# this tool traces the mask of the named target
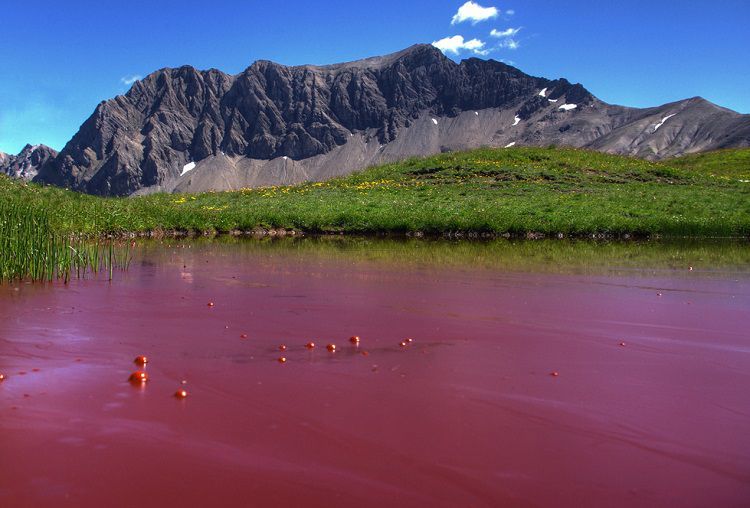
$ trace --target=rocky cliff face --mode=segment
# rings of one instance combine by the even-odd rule
[[[469,59],[457,64],[429,45],[419,45],[391,55],[336,65],[288,67],[260,60],[235,77],[216,70],[199,71],[191,67],[159,70],[133,85],[127,94],[102,103],[58,156],[44,165],[36,180],[101,195],[127,195],[144,189],[177,190],[225,189],[248,185],[282,183],[319,179],[364,168],[368,164],[410,156],[483,145],[497,146],[563,144],[656,158],[711,148],[748,145],[750,119],[698,99],[645,111],[604,104],[580,85],[529,76],[510,66],[491,60]]]
[[[37,174],[40,167],[57,156],[58,152],[44,145],[29,145],[27,144],[18,155],[14,156],[2,153],[0,153],[0,173],[16,178],[22,179],[27,181],[33,179]]]

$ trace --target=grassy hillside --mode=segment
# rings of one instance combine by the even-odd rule
[[[750,236],[750,150],[723,151],[659,163],[580,150],[547,148],[518,148],[505,150],[484,149],[411,160],[372,168],[351,176],[320,183],[194,195],[158,195],[134,198],[102,199],[53,188],[44,188],[0,179],[0,201],[25,203],[46,211],[56,231],[92,234],[170,230],[201,232],[248,230],[258,227],[295,229],[310,232],[336,232],[363,233],[420,231],[430,235],[451,231],[523,234],[533,232],[549,234],[584,235],[592,233],[679,236]]]
[[[694,171],[713,176],[750,180],[750,149],[731,149],[690,155],[673,160],[669,163],[676,167]]]

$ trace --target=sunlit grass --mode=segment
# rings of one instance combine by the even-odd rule
[[[593,234],[650,236],[737,237],[750,236],[750,185],[745,178],[749,150],[728,151],[659,163],[580,150],[544,148],[520,148],[507,150],[485,149],[434,156],[375,167],[353,175],[324,182],[192,195],[161,194],[134,198],[97,198],[58,189],[19,184],[0,178],[0,198],[5,202],[22,202],[49,213],[50,227],[56,232],[89,235],[177,231],[199,233],[247,231],[257,228],[283,228],[315,233],[407,233],[444,234],[452,232],[523,235],[530,232],[548,235],[584,236]]]

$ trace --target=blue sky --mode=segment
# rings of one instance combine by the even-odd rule
[[[16,0],[5,2],[0,9],[3,21],[0,33],[0,152],[17,153],[25,143],[44,143],[60,150],[100,101],[127,92],[129,79],[161,68],[188,64],[237,74],[257,59],[270,59],[284,64],[333,63],[397,51],[416,43],[447,40],[440,44],[454,60],[474,56],[507,61],[530,74],[552,78],[563,77],[581,83],[606,102],[643,107],[699,95],[742,113],[750,113],[750,28],[750,3],[746,0],[698,1],[603,1],[477,0],[475,5],[463,6],[464,0],[391,1],[363,2],[332,0],[321,2],[290,0],[283,2],[255,1],[131,0],[127,2]]]

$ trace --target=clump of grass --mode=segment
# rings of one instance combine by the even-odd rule
[[[47,212],[28,204],[13,202],[0,202],[0,283],[15,280],[48,281],[60,279],[67,283],[73,274],[79,277],[106,270],[111,280],[115,267],[126,269],[131,259],[130,244],[116,245],[112,242],[90,241],[56,233],[53,229]]]

